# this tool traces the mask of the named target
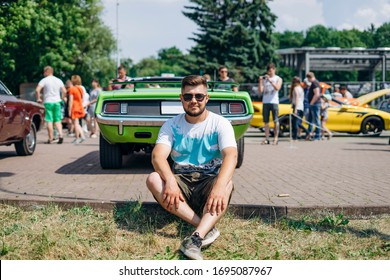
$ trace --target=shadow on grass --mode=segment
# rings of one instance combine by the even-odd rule
[[[119,228],[130,231],[137,232],[141,234],[146,234],[151,233],[170,238],[184,237],[189,235],[193,232],[193,227],[175,216],[169,213],[157,204],[142,204],[141,202],[131,201],[117,206],[114,210],[114,219]],[[176,234],[172,233],[168,233],[160,230],[171,224],[176,224]]]
[[[315,219],[307,217],[303,217],[302,219],[296,219],[286,218],[282,219],[279,223],[279,227],[282,229],[300,230],[310,232],[326,232],[331,234],[334,233],[340,234],[347,233],[352,234],[359,238],[364,238],[377,237],[384,241],[390,241],[390,235],[379,231],[373,228],[361,230],[355,228],[349,225],[349,220],[341,214],[335,215],[331,214],[320,218]]]
[[[114,215],[115,221],[120,228],[131,231],[135,231],[142,234],[151,233],[170,238],[182,238],[191,234],[193,230],[192,226],[164,210],[162,207],[155,203],[146,205],[135,201],[122,204],[114,209]],[[360,238],[364,238],[377,237],[384,241],[390,241],[390,235],[379,231],[373,228],[361,230],[353,227],[349,225],[349,220],[342,214],[329,213],[320,217],[305,217],[298,219],[294,219],[280,216],[253,215],[247,216],[247,213],[237,211],[236,207],[231,207],[226,215],[229,215],[234,218],[249,220],[255,220],[280,229],[281,230],[292,230],[312,232],[325,232],[331,234],[342,234],[347,233],[352,234]],[[162,231],[160,230],[172,223],[176,223],[177,233],[175,234]]]

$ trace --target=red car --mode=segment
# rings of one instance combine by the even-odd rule
[[[36,133],[43,126],[45,110],[43,105],[29,101],[17,99],[0,80],[0,145],[8,145],[15,144],[16,153],[23,156],[27,155],[31,155],[34,153],[36,146]]]

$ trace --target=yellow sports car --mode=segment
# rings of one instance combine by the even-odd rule
[[[363,107],[362,108],[362,103],[366,104],[371,101],[366,98],[365,102],[359,103],[359,106],[354,106],[333,98],[328,111],[328,119],[327,126],[331,131],[340,132],[352,133],[356,134],[361,133],[368,135],[379,136],[383,130],[390,130],[390,113],[379,110]],[[292,111],[291,104],[279,104],[280,135],[289,131],[289,115]],[[253,102],[254,112],[253,118],[251,122],[251,126],[260,128],[264,128],[264,124],[262,114],[262,102]],[[270,122],[270,127],[273,128],[272,114],[271,113]]]

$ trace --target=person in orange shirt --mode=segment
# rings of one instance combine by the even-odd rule
[[[83,105],[83,97],[84,91],[81,85],[81,79],[79,75],[72,75],[71,79],[73,86],[68,89],[69,96],[69,104],[68,111],[73,123],[75,132],[75,139],[71,142],[74,144],[78,144],[84,142],[85,138],[83,130],[80,125],[79,120],[85,116],[85,111]]]

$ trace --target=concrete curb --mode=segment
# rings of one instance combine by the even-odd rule
[[[329,213],[337,214],[341,213],[346,217],[354,219],[370,218],[370,217],[390,214],[390,206],[347,206],[343,207],[339,206],[325,207],[318,206],[308,207],[298,207],[276,206],[259,205],[237,204],[229,205],[229,210],[235,215],[242,218],[260,218],[268,220],[277,220],[283,218],[295,218],[305,216],[318,217],[329,215]],[[98,211],[113,211],[116,209],[125,207],[130,203],[139,203],[136,201],[103,201],[99,202],[95,201],[75,200],[57,200],[53,201],[37,200],[23,200],[1,199],[0,203],[3,204],[15,206],[28,210],[40,209],[53,204],[65,209],[88,206]],[[142,207],[149,210],[160,211],[165,211],[155,202],[143,202]]]

